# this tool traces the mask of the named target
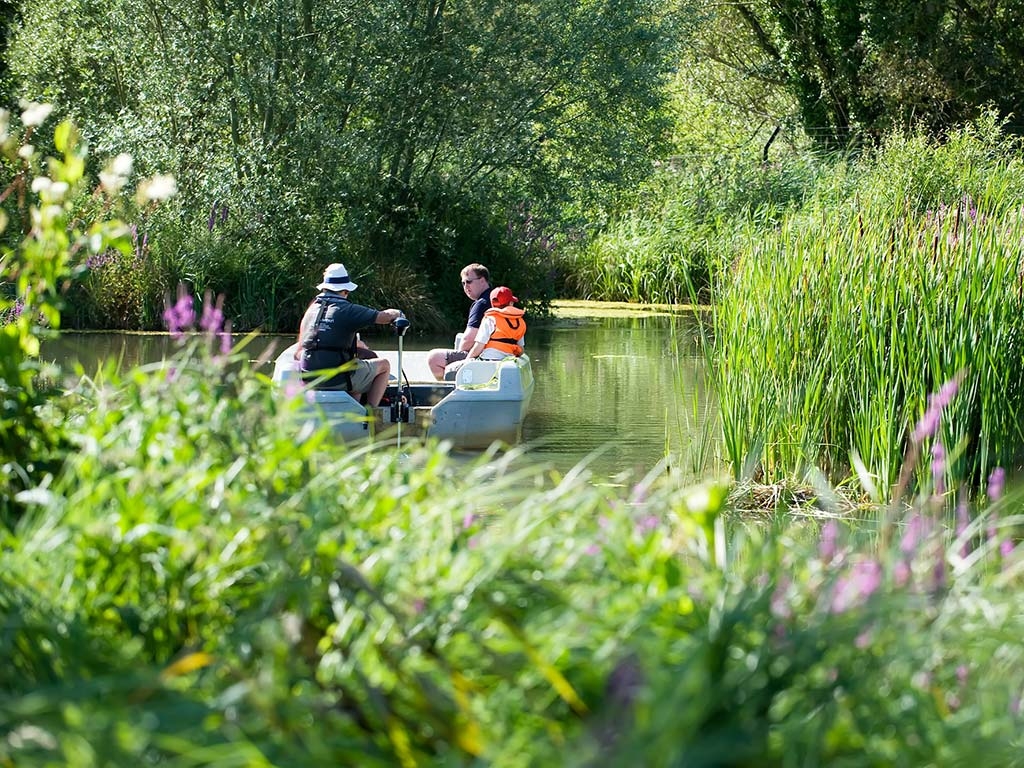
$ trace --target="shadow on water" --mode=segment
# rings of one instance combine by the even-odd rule
[[[708,441],[716,416],[707,388],[695,321],[692,315],[657,315],[560,319],[546,326],[531,326],[526,344],[533,364],[536,388],[522,433],[527,457],[565,473],[584,462],[596,479],[609,482],[627,482],[642,477],[669,456],[672,467],[699,476],[714,446]],[[68,333],[44,346],[43,357],[66,365],[78,360],[88,374],[94,372],[102,361],[113,360],[123,369],[162,359],[174,352],[175,344],[166,334]],[[245,349],[254,361],[271,348],[276,353],[292,342],[293,336],[257,336]],[[449,338],[409,337],[405,340],[405,349],[426,349],[451,343]],[[386,349],[395,339],[380,334],[368,339],[372,346]]]

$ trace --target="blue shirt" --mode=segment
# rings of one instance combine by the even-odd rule
[[[485,313],[491,307],[490,296],[490,288],[486,292],[471,305],[468,316],[467,327],[472,328],[479,329],[483,320]]]

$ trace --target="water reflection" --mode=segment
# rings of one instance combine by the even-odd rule
[[[529,343],[537,385],[523,434],[534,455],[565,471],[586,458],[595,474],[611,478],[623,472],[640,477],[669,455],[674,465],[686,468],[696,460],[711,412],[692,316],[630,318],[601,318],[569,325],[563,323],[535,334],[531,326]]]
[[[610,481],[634,479],[650,471],[669,455],[674,467],[695,471],[708,452],[707,437],[715,418],[697,345],[697,330],[692,316],[653,316],[560,320],[546,327],[531,325],[527,342],[534,368],[536,387],[523,434],[529,457],[566,473],[584,459],[596,477]],[[44,346],[43,356],[67,364],[78,360],[89,374],[103,361],[114,360],[122,369],[162,359],[173,352],[175,344],[167,335],[118,333],[69,333]],[[245,349],[253,361],[290,344],[294,337],[269,335],[256,337]],[[411,350],[448,345],[450,338],[407,337],[404,348]],[[373,346],[383,347],[393,343],[393,338],[382,336],[368,339]]]

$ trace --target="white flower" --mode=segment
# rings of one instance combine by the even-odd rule
[[[10,112],[5,109],[0,109],[0,143],[6,141],[9,135],[9,124]]]
[[[23,110],[22,117],[22,122],[25,127],[39,126],[45,121],[53,109],[52,105],[23,100],[19,103]]]
[[[99,174],[101,185],[107,190],[112,193],[116,193],[123,187],[132,171],[133,165],[133,160],[130,154],[125,153],[121,153],[111,160],[103,171]]]
[[[140,185],[138,192],[141,199],[145,201],[159,201],[167,199],[176,193],[177,189],[174,177],[170,175],[155,174],[152,178],[145,181]]]
[[[33,156],[34,152],[34,146],[30,144],[25,144],[20,147],[18,153],[19,157],[23,159],[29,159]]]
[[[120,153],[110,162],[109,171],[120,176],[127,176],[131,174],[133,167],[133,159],[131,155],[127,153]]]
[[[47,190],[51,187],[52,183],[51,179],[45,176],[41,176],[33,179],[31,186],[32,193],[38,193]]]

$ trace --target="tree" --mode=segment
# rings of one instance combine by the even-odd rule
[[[825,147],[842,147],[857,139],[875,139],[891,128],[920,124],[937,133],[976,117],[991,104],[1005,118],[1020,113],[1024,100],[1024,8],[1018,0],[814,0],[757,0],[717,5],[713,15],[748,43],[737,56],[733,41],[723,37],[722,26],[710,36],[712,56],[726,49],[725,59],[745,77],[780,84],[795,98],[804,130]]]
[[[204,222],[212,204],[228,200],[241,247],[284,252],[302,269],[322,268],[325,256],[368,263],[386,253],[432,278],[466,256],[452,252],[463,231],[497,226],[508,210],[525,199],[551,217],[569,210],[589,210],[632,188],[664,151],[670,123],[665,110],[667,81],[676,57],[682,6],[666,7],[662,0],[538,0],[534,2],[471,0],[455,5],[443,0],[256,0],[28,0],[24,27],[12,48],[11,64],[23,89],[52,99],[81,123],[97,127],[91,135],[100,153],[131,152],[142,170],[157,167],[174,173],[180,184],[181,220]]]

